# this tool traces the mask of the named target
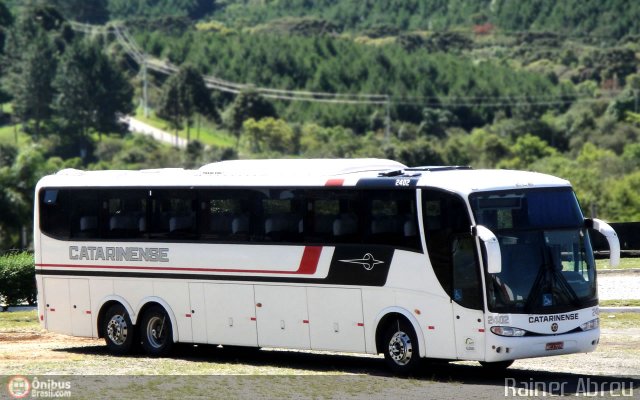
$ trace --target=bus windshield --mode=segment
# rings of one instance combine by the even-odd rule
[[[502,269],[500,273],[486,275],[488,309],[493,312],[512,313],[555,313],[591,306],[597,304],[597,289],[594,260],[588,233],[584,226],[584,220],[575,195],[570,188],[548,189],[510,190],[485,193],[477,193],[470,196],[470,202],[477,224],[486,226],[495,233],[500,243],[502,258]]]

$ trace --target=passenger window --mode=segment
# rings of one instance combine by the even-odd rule
[[[418,249],[420,245],[418,234],[417,217],[415,203],[415,191],[375,191],[366,194],[366,198],[370,198],[370,214],[367,241],[376,244],[414,248]]]
[[[202,192],[201,197],[201,215],[200,219],[201,227],[201,234],[202,238],[224,241],[248,241],[251,230],[252,217],[251,208],[251,200],[253,197],[250,191],[244,190],[214,190]]]
[[[70,235],[70,214],[72,207],[71,200],[71,196],[68,190],[49,189],[45,189],[40,191],[40,226],[43,233],[48,236],[64,240],[68,239]]]
[[[188,191],[154,190],[153,195],[151,213],[151,223],[149,228],[150,236],[154,238],[183,239],[188,239],[193,238],[197,235],[196,212],[196,193]]]
[[[298,193],[290,190],[270,190],[270,197],[262,200],[262,208],[264,224],[264,238],[268,241],[291,242],[301,242],[303,238],[304,226],[302,200],[297,198]]]
[[[76,239],[96,239],[100,237],[99,222],[100,206],[98,192],[97,190],[74,190],[70,191],[72,207],[70,211],[71,215],[71,222],[70,226],[71,230],[71,238]]]
[[[147,219],[147,203],[148,191],[142,190],[116,190],[112,191],[103,191],[104,196],[103,205],[106,210],[106,237],[111,238],[142,238],[146,236],[148,222]]]

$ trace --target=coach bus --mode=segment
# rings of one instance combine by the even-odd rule
[[[516,359],[594,351],[599,341],[597,279],[589,231],[599,231],[610,243],[610,264],[618,264],[620,251],[616,234],[604,221],[584,218],[569,181],[538,173],[503,170],[476,170],[466,167],[408,167],[392,160],[368,159],[329,160],[247,160],[212,163],[195,170],[163,169],[132,171],[94,171],[64,170],[39,180],[36,190],[34,238],[39,318],[44,329],[69,335],[104,338],[111,353],[124,354],[138,347],[151,356],[165,356],[175,343],[319,350],[376,354],[383,353],[388,365],[399,374],[413,371],[425,360],[475,360],[490,368],[506,368]]]

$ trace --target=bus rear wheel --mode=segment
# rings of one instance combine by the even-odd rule
[[[134,341],[134,327],[126,310],[121,304],[114,304],[105,313],[103,329],[105,339],[108,350],[113,354],[122,355],[130,353],[133,347]]]
[[[413,328],[409,322],[401,320],[396,320],[389,324],[385,332],[383,343],[383,349],[386,362],[390,369],[396,373],[402,375],[407,375],[417,370],[420,364],[420,358],[417,337]]]
[[[160,306],[152,306],[143,314],[140,326],[140,341],[143,349],[149,356],[164,356],[169,353],[173,345],[173,338],[171,321],[165,310]]]

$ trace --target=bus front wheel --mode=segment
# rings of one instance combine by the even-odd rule
[[[420,359],[417,336],[411,324],[406,321],[399,319],[389,324],[385,332],[383,344],[383,349],[386,363],[394,372],[402,375],[406,375],[416,371],[420,363]]]
[[[107,311],[104,318],[104,323],[103,330],[106,343],[108,350],[113,354],[122,355],[130,353],[133,347],[134,341],[134,327],[126,310],[121,304],[113,304]]]
[[[154,305],[144,312],[140,326],[140,337],[142,347],[147,354],[151,356],[164,356],[169,353],[173,345],[173,337],[171,321],[165,310],[160,306]]]

